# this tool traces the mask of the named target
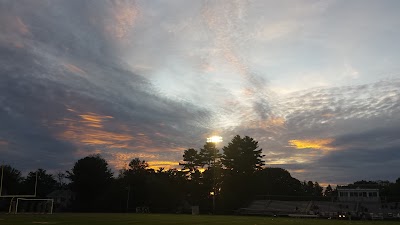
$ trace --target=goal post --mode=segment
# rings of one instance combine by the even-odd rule
[[[38,172],[36,172],[35,182],[35,186],[33,188],[33,194],[20,194],[14,195],[6,194],[10,190],[5,189],[4,179],[5,173],[4,169],[4,165],[1,165],[0,189],[0,198],[10,198],[9,214],[13,213],[16,214],[24,213],[43,214],[53,214],[54,204],[54,199],[50,198],[37,198],[38,178]],[[6,191],[5,195],[2,193]]]
[[[34,214],[52,214],[53,212],[54,203],[54,199],[45,199],[25,198],[17,198],[15,208],[15,214],[25,213]]]
[[[19,194],[13,195],[7,194],[5,195],[3,194],[4,190],[4,175],[5,177],[4,170],[4,164],[2,164],[1,167],[0,187],[0,198],[10,198],[9,213],[17,212],[17,208],[16,207],[18,200],[18,198],[35,198],[37,194],[38,176],[38,172],[36,172],[35,183],[33,194]],[[17,201],[14,201],[14,199],[17,199]]]
[[[1,165],[1,170],[0,187],[0,198],[15,198],[19,197],[23,198],[34,197],[32,198],[36,197],[37,193],[38,177],[38,172],[36,172],[35,183],[34,189],[34,193],[32,194],[27,194],[19,195],[21,194],[15,195],[3,195],[3,187],[4,169],[4,165]]]

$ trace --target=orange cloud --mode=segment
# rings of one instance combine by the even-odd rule
[[[0,140],[0,146],[6,146],[10,143],[4,140]]]
[[[259,122],[259,127],[263,128],[276,127],[280,127],[284,126],[285,122],[286,122],[285,118],[281,117],[271,117],[266,120],[260,121]]]
[[[110,116],[103,116],[92,113],[88,113],[90,114],[86,114],[78,115],[83,119],[82,123],[83,122],[88,126],[92,127],[101,128],[103,127],[102,122],[106,119],[111,119],[114,117]]]
[[[100,154],[104,156],[112,167],[116,169],[121,169],[126,167],[132,159],[137,158],[148,161],[150,168],[158,169],[159,167],[163,167],[167,169],[179,167],[178,162],[172,161],[168,161],[171,159],[164,159],[164,161],[160,161],[159,152],[183,152],[184,148],[176,144],[168,142],[159,144],[153,142],[146,132],[133,132],[126,123],[120,124],[113,116],[100,114],[92,112],[80,112],[67,106],[67,112],[71,115],[56,122],[52,125],[60,126],[63,130],[55,135],[58,138],[72,143],[76,145],[78,150],[74,154],[79,157],[84,157],[91,154]],[[162,133],[157,132],[152,133],[162,139],[167,136]]]
[[[62,65],[64,65],[64,67],[65,67],[71,72],[76,74],[85,75],[85,76],[88,75],[85,71],[78,67],[72,64],[67,63]]]
[[[289,140],[289,143],[290,147],[293,147],[297,149],[311,149],[330,150],[335,150],[335,148],[329,145],[335,140],[331,138],[326,138],[328,139],[307,139],[299,140],[295,139],[293,140]]]
[[[309,161],[310,157],[313,157],[313,155],[297,155],[288,157],[274,159],[270,161],[267,161],[266,164],[268,165],[274,165],[289,164],[293,164],[306,163]]]
[[[75,153],[79,156],[85,156],[91,154],[102,154],[107,158],[112,166],[118,169],[123,168],[134,158],[140,158],[146,160],[155,159],[159,152],[183,152],[184,148],[174,144],[166,143],[170,146],[163,144],[159,146],[145,133],[139,132],[135,133],[131,131],[128,125],[118,123],[113,116],[106,115],[102,115],[92,112],[87,112],[83,113],[71,108],[67,106],[67,110],[72,114],[69,118],[64,118],[56,122],[54,125],[64,127],[63,131],[55,135],[60,139],[68,141],[75,144],[81,149]],[[172,164],[160,163],[153,167],[160,166],[167,168],[172,168]],[[167,135],[157,132],[154,135],[164,139]],[[89,146],[98,149],[93,151],[81,147]],[[135,150],[135,152],[125,152],[128,150]],[[116,150],[124,152],[112,152]],[[112,120],[112,124],[108,123]]]
[[[29,33],[29,30],[25,23],[24,23],[20,17],[17,17],[16,19],[16,23],[18,31],[22,34],[24,34],[24,35]]]
[[[280,128],[278,129],[284,128],[284,126],[286,121],[284,117],[274,116],[272,116],[265,120],[257,120],[251,121],[246,124],[249,128],[253,128],[257,129],[259,128],[263,129]]]
[[[110,131],[104,129],[105,122],[114,118],[111,116],[101,115],[91,112],[80,114],[76,111],[72,109],[67,110],[71,112],[76,113],[79,119],[73,119],[65,118],[61,120],[56,122],[55,125],[60,125],[65,127],[65,130],[61,133],[57,135],[61,139],[69,141],[78,145],[80,144],[93,146],[113,148],[127,148],[130,141],[134,139],[134,137],[127,133],[124,129],[120,132]]]
[[[201,65],[201,68],[203,72],[212,72],[216,71],[216,68],[212,66],[208,63],[205,63]]]
[[[325,188],[329,185],[333,188],[338,185],[334,183],[330,183],[322,182],[318,184],[320,185],[320,186]]]
[[[153,169],[157,169],[161,167],[162,167],[166,169],[178,168],[179,166],[179,162],[177,161],[149,161],[148,164],[149,162],[149,167]]]
[[[59,135],[62,139],[69,140],[76,143],[81,144],[96,146],[97,145],[101,145],[113,148],[123,147],[127,146],[127,143],[123,143],[135,139],[131,135],[127,134],[106,131],[104,130],[100,130],[89,128],[92,127],[96,128],[96,125],[90,124],[81,126],[79,121],[71,121],[67,123],[67,129],[63,133]]]
[[[332,118],[335,117],[335,114],[329,113],[325,113],[327,114],[323,114],[322,117],[328,118]]]
[[[136,5],[131,2],[129,2],[115,1],[114,4],[115,8],[112,16],[113,20],[113,22],[105,27],[105,31],[112,36],[119,39],[123,39],[127,37],[130,31],[133,29],[137,19],[139,15],[139,11]]]
[[[126,167],[132,159],[136,158],[140,158],[142,160],[154,159],[158,156],[154,154],[141,153],[123,152],[116,152],[115,153],[111,153],[107,154],[110,155],[111,159],[108,159],[108,163],[112,166],[117,169],[122,169]]]
[[[304,173],[307,171],[303,169],[296,169],[294,170],[290,170],[291,173]]]
[[[14,42],[13,43],[14,47],[17,48],[24,48],[24,44],[21,42],[16,41]]]

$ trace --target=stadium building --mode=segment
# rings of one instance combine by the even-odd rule
[[[379,189],[365,189],[357,188],[353,189],[345,188],[338,188],[338,200],[341,202],[380,202]]]
[[[302,197],[294,196],[259,196],[259,200],[254,200],[248,207],[239,209],[237,213],[244,214],[264,215],[275,216],[306,217],[340,219],[391,219],[400,220],[400,202],[387,202],[386,200],[382,200],[379,193],[379,189],[367,188],[339,188],[337,190],[337,195],[333,197],[317,198],[310,200],[307,196],[306,199],[299,199]],[[291,198],[297,200],[287,200]],[[285,202],[281,199],[286,199]]]

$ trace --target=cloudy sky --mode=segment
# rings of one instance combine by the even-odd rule
[[[251,136],[257,140],[264,153],[267,166],[286,168],[299,180],[314,180],[323,183],[343,184],[357,180],[394,180],[400,177],[400,77],[400,1],[338,0],[277,1],[251,0],[226,1],[206,0],[133,1],[63,0],[41,1],[19,0],[0,0],[0,163],[10,164],[26,172],[40,167],[53,171],[70,169],[76,160],[90,154],[98,153],[105,157],[115,170],[122,168],[133,158],[138,157],[149,162],[152,167],[177,167],[185,148],[201,148],[208,136],[219,135],[224,138],[223,147],[235,134]]]

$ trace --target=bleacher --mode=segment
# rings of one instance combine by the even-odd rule
[[[281,201],[271,200],[267,210],[272,211],[270,212],[275,212],[278,214],[282,214],[301,213],[305,213],[309,210],[307,209],[310,204],[310,201]]]
[[[245,214],[249,214],[270,215],[278,215],[301,214],[306,214],[311,204],[311,201],[287,201],[267,200],[255,200],[246,208],[241,208],[238,213]]]
[[[339,202],[319,201],[313,201],[313,203],[310,214],[311,213],[313,213],[317,214],[322,217],[335,217],[340,214],[347,214],[356,215],[358,210],[358,208],[357,210],[358,204],[353,202]]]
[[[254,200],[247,208],[243,208],[239,209],[239,213],[242,214],[249,214],[264,215],[268,215],[268,213],[267,209],[270,202],[270,200]]]
[[[351,215],[354,217],[364,217],[368,219],[399,218],[400,212],[400,203],[376,203],[368,202],[364,203],[350,202],[315,201],[289,201],[267,200],[256,200],[251,202],[248,207],[239,209],[238,212],[241,214],[266,215],[293,216],[301,217],[301,215],[307,216],[314,215],[321,217],[336,217],[341,214]]]
[[[253,201],[250,205],[249,208],[262,210],[266,209],[270,201],[268,200],[255,200],[257,201]]]
[[[338,188],[338,196],[333,198],[302,198],[291,196],[259,196],[259,198],[263,198],[263,200],[256,200],[250,203],[248,207],[239,209],[238,212],[241,214],[270,215],[279,216],[308,217],[332,218],[343,219],[396,219],[400,220],[400,202],[389,202],[385,199],[382,201],[379,195],[379,189],[345,188]]]
[[[397,218],[400,216],[400,203],[396,202],[392,203],[376,203],[378,204],[370,203],[361,203],[359,208],[359,212],[370,216],[372,219]]]

